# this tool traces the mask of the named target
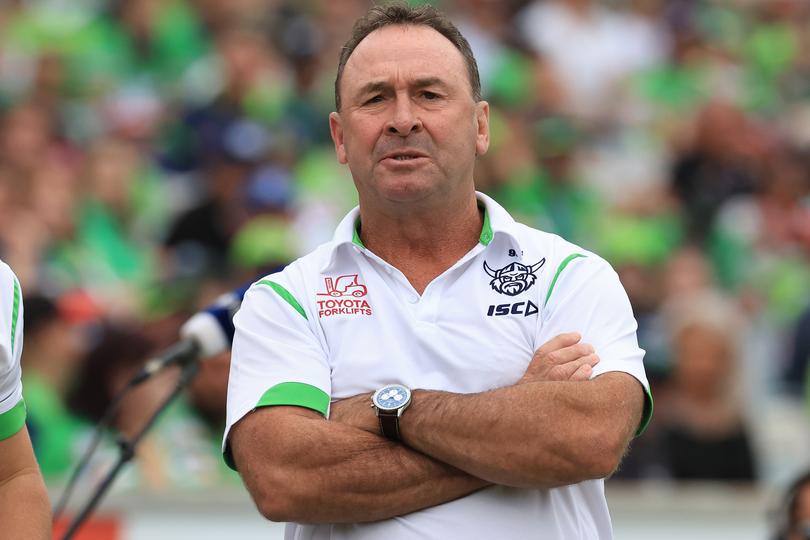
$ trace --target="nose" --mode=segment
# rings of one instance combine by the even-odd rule
[[[416,113],[410,99],[405,96],[397,96],[391,116],[386,126],[386,132],[390,135],[405,137],[422,129],[422,121]]]

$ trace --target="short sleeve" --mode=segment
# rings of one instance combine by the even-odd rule
[[[223,448],[226,462],[234,469],[228,446],[228,434],[232,426],[248,413],[259,407],[285,405],[308,408],[327,416],[331,392],[331,377],[327,356],[309,324],[309,316],[283,274],[275,274],[254,284],[247,292],[241,307],[234,319],[235,330],[228,387],[226,429],[223,441]]]
[[[536,344],[542,344],[558,334],[575,331],[580,333],[584,342],[592,344],[601,360],[594,368],[592,378],[608,372],[618,371],[630,374],[640,382],[645,392],[645,403],[643,416],[637,434],[641,434],[651,419],[653,403],[643,363],[644,350],[639,347],[636,334],[637,326],[628,297],[616,273],[606,261],[592,254],[574,253],[564,259],[557,268],[555,275],[546,293],[541,325]]]
[[[20,363],[23,341],[23,305],[21,288],[16,277],[7,265],[0,261],[0,440],[10,437],[19,431],[24,426],[26,414],[22,394],[21,372]]]

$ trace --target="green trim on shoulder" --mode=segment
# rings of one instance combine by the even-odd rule
[[[358,228],[360,225],[360,219],[358,218],[354,225],[353,232],[352,243],[366,250],[366,248],[362,241],[360,237]]]
[[[583,254],[577,253],[573,253],[564,259],[559,265],[551,283],[547,292],[544,302],[543,307],[547,305],[557,281],[560,275],[570,262],[575,259],[581,257],[587,257]]]
[[[302,316],[308,320],[308,318],[305,311],[301,305],[289,291],[281,285],[275,282],[264,279],[257,282],[257,284],[269,286]]]
[[[493,232],[490,220],[487,209],[483,206],[484,213],[483,220],[483,224],[480,236],[479,241],[482,245],[486,246],[492,241],[493,237]]]
[[[635,434],[636,437],[642,435],[647,428],[653,416],[654,402],[650,389],[645,387],[645,399],[642,416],[639,426]]]
[[[15,434],[24,426],[26,417],[26,408],[24,402],[21,398],[18,403],[8,411],[5,413],[0,414],[0,441],[8,438]]]
[[[11,352],[14,353],[14,349],[17,327],[21,297],[20,287],[16,277],[13,280],[14,285],[12,314],[11,329]]]
[[[261,397],[257,403],[255,408],[270,406],[277,406],[281,405],[292,406],[297,406],[312,409],[326,417],[330,400],[330,396],[320,389],[309,384],[296,382],[284,382],[276,385],[267,390]]]

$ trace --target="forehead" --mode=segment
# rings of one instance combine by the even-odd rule
[[[383,81],[393,83],[426,78],[438,78],[451,85],[469,85],[466,64],[460,51],[444,36],[430,27],[411,25],[390,25],[374,31],[360,42],[347,61],[342,78],[342,83],[348,91],[372,81]]]

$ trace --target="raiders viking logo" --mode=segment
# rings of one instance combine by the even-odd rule
[[[493,278],[490,282],[491,287],[499,293],[509,296],[515,296],[527,290],[535,283],[537,278],[535,274],[545,263],[545,257],[538,262],[529,266],[517,262],[513,262],[500,269],[494,270],[484,261],[484,268],[487,274]]]

